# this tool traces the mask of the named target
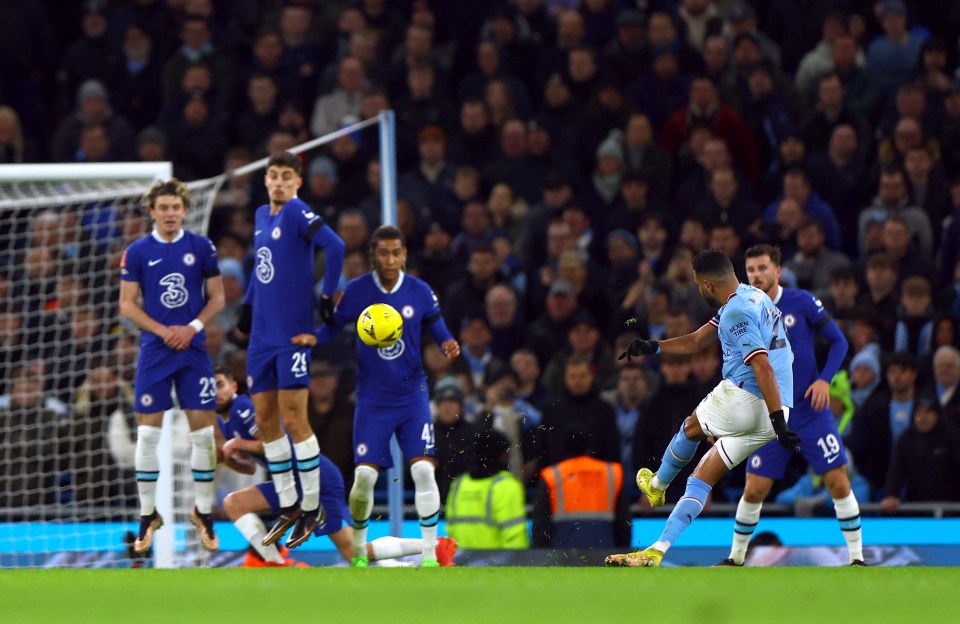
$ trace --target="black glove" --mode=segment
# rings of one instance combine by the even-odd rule
[[[786,449],[799,453],[801,440],[799,435],[789,429],[785,419],[783,409],[771,413],[769,416],[779,444]]]
[[[240,314],[236,325],[236,329],[243,334],[250,335],[252,324],[252,304],[245,304],[242,305]]]
[[[319,305],[320,316],[322,321],[328,326],[335,327],[334,312],[334,303],[332,297],[322,296]]]
[[[659,343],[655,340],[634,339],[630,343],[625,351],[619,355],[618,360],[622,360],[626,358],[629,363],[633,357],[638,357],[642,355],[656,354],[659,349]]]

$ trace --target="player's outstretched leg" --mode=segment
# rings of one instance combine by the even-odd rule
[[[284,565],[284,558],[275,544],[263,546],[262,541],[266,534],[266,526],[258,515],[254,513],[246,513],[232,522],[264,562],[271,562],[280,565]]]
[[[398,538],[390,536],[385,536],[368,543],[368,556],[370,561],[378,561],[414,555],[422,553],[422,539],[404,538]],[[443,567],[451,567],[455,565],[453,560],[457,549],[456,541],[448,537],[438,537],[435,552],[438,563]]]
[[[421,567],[437,567],[439,564],[436,557],[437,535],[437,525],[439,520],[440,500],[439,491],[435,476],[435,469],[431,460],[420,460],[412,463],[410,469],[415,488],[415,505],[420,521],[422,535],[423,539],[421,561]]]
[[[212,507],[215,495],[215,485],[214,481],[216,460],[215,440],[213,426],[209,426],[190,432],[191,450],[191,466],[195,491],[195,507],[189,515],[189,520],[197,529],[201,545],[208,551],[216,551],[219,547],[219,541],[213,529]]]
[[[683,424],[664,452],[660,466],[656,473],[652,473],[649,469],[643,468],[637,473],[637,482],[638,486],[653,507],[663,506],[665,491],[676,476],[690,461],[696,452],[699,441],[687,439]]]
[[[642,567],[659,567],[666,552],[682,533],[703,510],[712,487],[704,481],[696,477],[691,476],[687,482],[687,487],[684,495],[674,508],[658,541],[645,550],[627,554],[608,556],[604,562],[609,566]]]
[[[301,513],[298,503],[293,470],[293,460],[291,446],[289,440],[285,435],[281,435],[278,439],[264,444],[264,453],[268,463],[268,468],[277,492],[281,507],[281,513],[274,525],[262,541],[264,545],[272,544],[280,540],[289,528],[294,525]]]
[[[353,523],[354,532],[353,537],[353,556],[351,562],[352,567],[367,567],[369,560],[367,553],[367,530],[373,505],[373,492],[378,476],[378,471],[371,466],[362,464],[356,466],[354,482],[349,495],[349,507]]]
[[[140,525],[137,537],[134,543],[134,550],[138,553],[143,553],[148,551],[152,545],[153,535],[163,524],[163,520],[155,509],[156,487],[159,476],[159,460],[157,452],[161,435],[161,428],[139,424],[135,454],[135,468],[141,511]]]
[[[733,543],[729,557],[718,565],[723,566],[743,566],[749,543],[755,530],[761,514],[762,503],[752,503],[741,497],[736,511]]]

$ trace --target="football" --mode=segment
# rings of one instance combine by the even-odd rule
[[[357,322],[357,333],[362,342],[367,346],[379,349],[387,348],[393,345],[401,338],[403,329],[403,319],[400,313],[390,305],[383,303],[377,303],[369,306],[359,315]]]

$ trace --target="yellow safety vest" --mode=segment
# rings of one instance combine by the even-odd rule
[[[527,533],[524,489],[519,480],[507,471],[501,471],[489,477],[476,479],[465,473],[453,482],[447,500],[445,514],[448,534],[454,538],[461,549],[520,549],[530,547]]]

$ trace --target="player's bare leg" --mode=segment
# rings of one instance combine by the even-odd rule
[[[837,518],[849,552],[850,564],[854,566],[861,566],[866,565],[864,560],[862,538],[860,511],[857,499],[851,488],[846,471],[846,466],[839,466],[828,471],[822,475],[825,486],[833,499],[835,512]]]
[[[263,539],[266,535],[266,528],[258,513],[270,509],[269,504],[257,487],[250,487],[230,493],[224,500],[223,508],[229,518],[248,542],[264,561],[279,565],[285,565],[285,560],[275,544],[263,545]]]
[[[135,457],[135,466],[138,492],[140,504],[140,524],[137,537],[134,543],[134,550],[138,553],[145,553],[151,548],[154,534],[163,524],[163,520],[155,508],[157,481],[159,477],[159,467],[158,448],[160,440],[163,412],[147,414],[141,413],[136,414],[138,424]]]
[[[367,530],[372,509],[374,488],[379,475],[378,466],[367,463],[360,463],[355,466],[354,482],[348,497],[348,502],[353,524],[353,545],[352,554],[350,558],[353,567],[366,567],[369,563],[369,556],[367,550]]]
[[[439,565],[436,557],[437,535],[437,525],[439,520],[440,500],[439,491],[435,476],[435,461],[432,457],[422,456],[411,459],[410,464],[410,471],[415,487],[415,506],[419,517],[423,541],[421,567],[435,567]]]
[[[277,403],[279,412],[285,428],[293,440],[293,454],[302,489],[301,514],[297,519],[286,545],[290,548],[295,548],[307,540],[315,529],[323,520],[324,510],[319,501],[320,487],[320,454],[319,443],[310,426],[307,415],[308,389],[304,388],[278,390]]]
[[[288,529],[295,524],[300,514],[293,470],[292,447],[280,424],[280,417],[277,407],[277,390],[270,390],[252,395],[258,428],[263,436],[264,450],[272,480],[276,489],[282,510],[279,517],[272,528],[263,539],[263,545],[273,544],[281,539]]]
[[[209,552],[219,549],[219,541],[214,531],[213,518],[211,514],[215,495],[215,487],[216,447],[214,429],[217,414],[211,410],[185,410],[191,430],[190,436],[191,446],[191,466],[195,491],[195,506],[189,516],[189,520],[197,529],[201,545]]]

